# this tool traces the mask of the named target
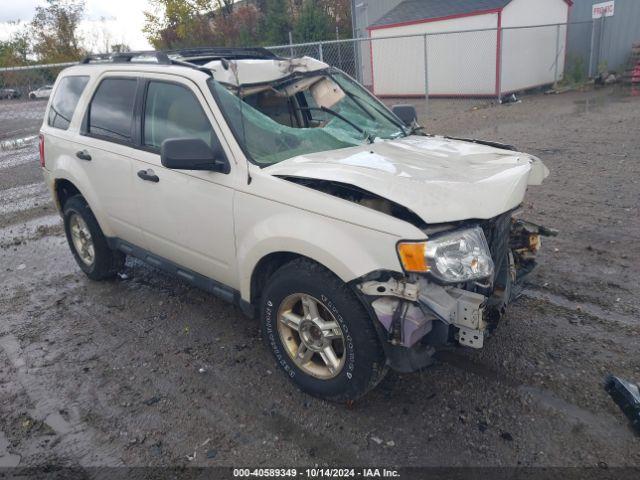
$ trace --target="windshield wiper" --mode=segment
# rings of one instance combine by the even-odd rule
[[[299,107],[300,110],[313,111],[321,111],[327,113],[336,117],[343,121],[363,135],[369,143],[373,143],[373,139],[372,139],[370,134],[356,124],[349,120],[345,117],[339,113],[326,107],[322,106],[323,107]]]
[[[405,136],[407,136],[405,128],[405,126],[401,123],[397,121],[392,117],[382,110],[373,105],[370,105],[371,107],[390,122],[400,129],[401,132],[405,134]],[[357,97],[356,95],[350,92],[349,92],[344,91],[351,97]]]
[[[409,135],[412,135],[419,131],[422,131],[424,136],[425,135],[426,135],[425,131],[424,133],[425,127],[421,126],[416,124],[417,125],[412,126],[410,131]]]
[[[359,98],[350,92],[343,90],[343,91],[360,109],[371,119],[375,121],[375,117],[369,112],[369,110],[364,107]]]

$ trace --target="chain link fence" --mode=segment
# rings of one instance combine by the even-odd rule
[[[578,84],[598,74],[602,67],[599,60],[605,47],[599,43],[602,25],[591,22],[545,25],[514,28],[484,29],[405,36],[381,36],[372,30],[374,37],[266,47],[281,57],[309,56],[341,69],[356,79],[388,103],[414,103],[421,119],[432,119],[514,100],[512,94],[533,89],[547,88],[560,82]],[[50,91],[42,88],[53,84],[59,72],[72,63],[0,69],[0,140],[37,132]]]
[[[36,134],[42,122],[47,101],[51,91],[48,87],[52,86],[61,70],[75,63],[61,63],[56,64],[16,67],[0,68],[0,149],[6,140],[15,139],[23,139]]]
[[[462,110],[487,106],[513,100],[512,94],[552,86],[559,83],[580,83],[599,72],[593,65],[600,54],[593,38],[593,22],[458,31],[405,36],[377,36],[374,30],[369,38],[274,46],[267,48],[283,57],[306,55],[318,59],[343,70],[355,78],[383,100],[393,103],[409,100],[418,107],[419,115],[430,116],[453,109]]]
[[[29,99],[34,100],[40,97],[39,88],[53,85],[57,76],[63,68],[76,64],[73,62],[68,63],[63,63],[42,65],[0,68],[0,99]]]

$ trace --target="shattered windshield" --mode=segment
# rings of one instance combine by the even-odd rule
[[[306,75],[261,86],[228,87],[210,78],[209,85],[233,132],[251,161],[261,166],[267,166],[295,156],[368,144],[380,139],[392,139],[407,135],[407,131],[398,119],[357,83],[340,71],[324,71],[312,76]]]

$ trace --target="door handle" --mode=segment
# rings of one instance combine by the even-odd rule
[[[159,177],[154,173],[152,169],[147,169],[149,170],[141,170],[137,172],[137,176],[143,180],[148,181],[155,183],[159,183]]]
[[[86,150],[81,150],[76,153],[77,158],[87,161],[91,161],[92,157],[88,154]]]

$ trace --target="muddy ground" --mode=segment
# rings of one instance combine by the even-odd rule
[[[526,217],[562,231],[560,236],[544,242],[540,268],[531,278],[525,294],[511,309],[493,338],[479,351],[460,349],[441,355],[441,363],[418,374],[388,376],[379,388],[350,408],[320,401],[300,393],[278,370],[269,351],[261,343],[258,323],[245,317],[235,307],[131,259],[121,279],[99,283],[88,280],[75,264],[39,172],[36,143],[0,152],[0,466],[192,465],[259,466],[309,465],[470,466],[640,466],[640,441],[601,386],[608,371],[640,383],[640,99],[603,90],[554,96],[528,96],[520,104],[473,109],[445,101],[432,102],[433,117],[425,122],[430,132],[506,141],[541,157],[552,171],[544,186],[531,188],[525,203]],[[1,110],[0,140],[38,132],[33,110],[43,103],[16,102],[12,113]]]

